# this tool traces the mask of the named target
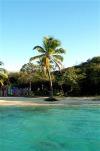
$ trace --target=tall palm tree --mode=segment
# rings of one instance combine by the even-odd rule
[[[53,68],[58,67],[60,70],[62,66],[63,56],[61,55],[65,53],[65,50],[64,49],[59,46],[61,46],[61,42],[59,40],[55,39],[52,37],[44,37],[43,42],[43,46],[36,46],[32,49],[35,50],[37,50],[40,54],[41,52],[41,54],[30,58],[30,61],[36,60],[36,59],[40,60],[41,64],[41,65],[47,74],[49,78],[50,82],[50,98],[53,98],[53,90],[52,81],[51,72]]]
[[[3,85],[4,80],[8,78],[6,70],[4,68],[0,67],[0,84]],[[4,65],[3,64],[0,60],[0,66]]]

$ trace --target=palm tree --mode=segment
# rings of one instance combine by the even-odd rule
[[[30,62],[31,61],[38,59],[41,63],[42,68],[44,69],[45,73],[47,73],[48,77],[49,77],[50,85],[50,98],[53,98],[53,90],[52,81],[51,72],[54,68],[58,67],[60,70],[62,66],[63,56],[61,55],[65,53],[65,50],[59,46],[61,46],[61,45],[60,41],[56,39],[55,39],[52,37],[44,37],[43,42],[43,46],[36,46],[32,49],[35,50],[37,50],[40,54],[41,52],[41,54],[30,58]]]
[[[6,81],[4,80],[8,78],[7,73],[5,69],[1,67],[0,70],[0,84],[3,85],[3,82]],[[3,64],[0,60],[0,66],[3,65]]]

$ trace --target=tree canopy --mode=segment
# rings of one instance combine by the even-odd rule
[[[2,69],[3,62],[0,61],[0,67],[1,65],[0,70],[0,83],[2,86],[4,82],[8,77],[7,72],[3,67]]]

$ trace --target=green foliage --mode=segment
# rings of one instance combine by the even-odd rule
[[[3,84],[8,78],[7,71],[3,68],[1,66],[0,71],[0,84],[3,85]],[[0,60],[0,66],[4,65],[3,64]]]
[[[9,83],[11,83],[13,85],[18,85],[19,83],[18,82],[19,76],[20,78],[20,73],[18,72],[10,72],[8,75]]]
[[[37,66],[32,63],[26,63],[28,64],[24,64],[20,70],[21,72],[25,72],[31,74],[29,73],[34,73],[37,68]]]
[[[63,94],[68,96],[71,95],[99,95],[100,93],[100,63],[98,58],[100,58],[100,57],[95,57],[95,58],[87,60],[87,62],[85,62],[77,66],[75,66],[61,70],[62,71],[54,71],[52,74],[53,85],[54,95],[61,96],[63,96]],[[33,88],[35,95],[46,95],[48,94],[50,89],[49,90],[49,85],[47,84],[49,81],[48,75],[47,77],[42,70],[38,68],[39,69],[35,71],[34,74],[32,73],[32,87],[36,86],[36,89]],[[26,76],[24,81],[23,80],[24,84],[27,80],[31,75],[31,74],[28,73]],[[41,89],[42,85],[44,85],[44,86],[43,90]],[[22,74],[22,80],[23,78],[24,74]],[[40,89],[38,92],[38,88]],[[41,62],[39,63],[41,64]],[[41,65],[39,66],[41,67]],[[46,92],[45,90],[46,88]]]
[[[51,72],[51,69],[56,69],[53,67],[56,67],[61,68],[63,59],[62,54],[66,53],[65,52],[65,50],[64,49],[60,47],[61,43],[59,40],[55,39],[52,37],[44,37],[43,41],[43,45],[42,47],[40,46],[36,46],[32,49],[35,50],[37,50],[40,54],[41,52],[41,54],[30,58],[30,62],[31,61],[38,59],[41,63],[42,70],[43,69],[47,70],[46,71],[50,70]]]
[[[82,90],[84,94],[91,95],[91,94],[94,95],[100,94],[100,57],[98,56],[99,57],[95,57],[91,59],[87,60],[88,61],[81,64],[78,66],[82,71],[84,74],[85,72],[85,78],[81,84],[82,89],[81,92]]]
[[[60,72],[56,71],[55,73],[55,77],[56,83],[58,83],[59,86],[62,86],[64,93],[64,94],[71,95],[99,95],[100,93],[100,57],[95,57],[93,58],[86,61],[88,62],[85,62],[77,66],[75,66],[68,68],[64,69]]]
[[[53,87],[54,95],[59,96],[63,96],[63,95],[67,96],[71,96],[94,95],[100,95],[100,57],[95,57],[91,59],[90,59],[83,63],[82,63],[79,65],[71,67],[58,71],[54,71],[53,67],[53,61],[49,62],[51,66],[49,66],[51,73],[50,71],[52,81],[53,83]],[[20,72],[13,73],[9,73],[8,76],[8,80],[7,77],[7,72],[2,68],[0,68],[0,80],[1,84],[9,82],[11,85],[12,86],[16,86],[22,88],[29,88],[31,85],[32,90],[27,94],[30,96],[48,96],[50,92],[49,78],[44,72],[44,68],[43,70],[44,65],[42,61],[43,60],[39,60],[36,66],[36,63],[35,65],[31,63],[24,64],[21,69]],[[47,49],[47,43],[45,43],[46,47]],[[42,49],[43,48],[38,47],[38,49]],[[53,52],[53,50],[49,50],[51,51],[52,54]],[[1,61],[0,64],[1,65],[2,65]],[[53,46],[50,44],[52,47],[53,48]],[[55,49],[56,44],[54,47]],[[41,50],[42,53],[43,50]]]
[[[52,78],[51,71],[57,67],[60,69],[62,65],[63,58],[62,55],[65,51],[64,49],[60,47],[61,44],[59,40],[55,39],[52,37],[44,37],[43,41],[43,45],[42,47],[40,46],[36,46],[32,49],[34,50],[38,50],[37,51],[42,54],[35,56],[31,58],[30,57],[30,61],[36,60],[36,59],[40,60],[38,62],[40,65],[43,72],[44,70],[44,75],[47,76],[48,76],[50,82],[51,96],[52,97],[53,97],[53,93]]]

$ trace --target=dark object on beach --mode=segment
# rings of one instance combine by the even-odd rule
[[[52,101],[50,102],[56,101],[60,101],[58,99],[51,97],[53,98],[48,97],[50,98],[46,98],[45,101]]]

